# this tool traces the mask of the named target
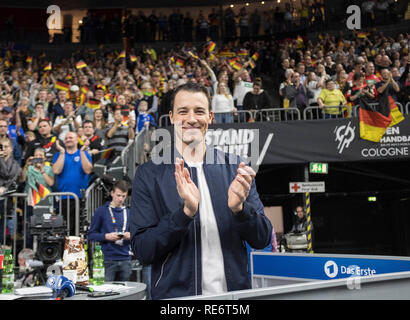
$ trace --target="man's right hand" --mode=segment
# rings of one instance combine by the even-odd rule
[[[116,241],[121,240],[121,237],[119,237],[117,232],[110,232],[112,233],[107,233],[105,234],[105,238],[106,240],[115,242]]]
[[[187,216],[192,217],[195,215],[198,209],[200,198],[200,194],[198,189],[191,179],[189,172],[184,166],[184,160],[176,157],[175,170],[175,176],[177,187],[178,192],[180,196],[184,203],[184,212]]]

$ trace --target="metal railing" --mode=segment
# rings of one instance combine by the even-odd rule
[[[27,239],[30,234],[29,229],[30,222],[27,215],[29,206],[28,201],[28,193],[13,193],[1,198],[4,199],[3,216],[4,216],[3,223],[3,244],[6,245],[6,232],[7,220],[10,219],[14,220],[14,224],[12,232],[13,236],[12,246],[14,258],[16,257],[18,226],[22,225],[23,248],[25,248]],[[48,213],[54,215],[61,215],[66,218],[66,230],[68,235],[70,235],[70,229],[71,225],[70,216],[70,203],[68,200],[67,203],[66,212],[63,212],[62,207],[63,201],[67,201],[61,197],[65,196],[68,197],[73,197],[75,201],[75,216],[74,227],[75,236],[79,236],[80,232],[80,201],[77,195],[71,192],[52,192],[47,195],[39,204],[33,207],[33,216],[38,209],[43,213]],[[8,199],[11,199],[12,206],[11,210],[8,210],[7,206],[9,202]],[[23,208],[21,208],[21,200],[19,204],[19,199],[23,199]],[[49,198],[52,198],[51,202]]]
[[[254,117],[256,121],[269,121],[267,122],[276,121],[286,121],[301,120],[301,116],[300,111],[298,108],[273,108],[269,109],[264,109],[255,111],[255,117]]]
[[[331,119],[335,119],[350,118],[352,115],[352,111],[350,106],[342,105],[344,106],[324,106],[323,108],[316,106],[310,106],[305,108],[303,112],[303,120],[312,120]]]

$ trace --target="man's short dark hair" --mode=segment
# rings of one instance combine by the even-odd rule
[[[83,123],[83,128],[86,123],[87,125],[87,123],[92,125],[94,129],[94,122],[90,120],[85,120]]]
[[[123,192],[128,192],[129,187],[128,183],[124,180],[121,180],[117,182],[113,185],[112,191],[114,192],[117,189]]]
[[[208,103],[208,108],[210,112],[211,110],[211,99],[209,95],[209,93],[206,87],[197,83],[191,82],[193,81],[188,81],[188,82],[182,85],[178,86],[172,94],[170,110],[173,111],[175,98],[177,94],[181,91],[191,92],[194,93],[198,93],[196,92],[202,93],[206,96]]]
[[[45,122],[51,126],[51,122],[49,120],[45,119],[40,119],[38,123],[38,127],[42,122]]]

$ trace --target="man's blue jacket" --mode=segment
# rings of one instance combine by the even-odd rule
[[[183,213],[183,202],[178,193],[175,178],[175,160],[170,164],[158,164],[154,159],[138,167],[133,183],[130,216],[131,245],[136,258],[145,265],[152,265],[151,288],[152,299],[161,299],[185,296],[200,295],[202,291],[201,233],[200,216],[201,212],[197,212],[193,219]],[[239,158],[214,149],[207,149],[206,158],[213,154],[213,162],[205,161],[203,167],[211,198],[219,233],[223,256],[225,273],[228,291],[250,289],[250,280],[248,276],[248,263],[245,240],[255,249],[261,249],[265,247],[271,242],[272,228],[270,221],[264,214],[264,207],[259,198],[254,180],[248,197],[243,206],[243,210],[235,215],[228,207],[228,189],[237,174],[239,163]],[[187,167],[190,172],[191,178],[197,186],[196,169]],[[234,159],[236,164],[229,164],[229,158]]]

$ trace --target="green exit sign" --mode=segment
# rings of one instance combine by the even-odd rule
[[[327,174],[328,172],[328,163],[310,163],[310,173]]]

